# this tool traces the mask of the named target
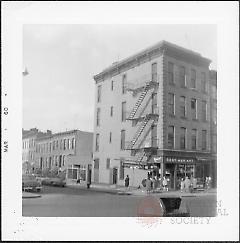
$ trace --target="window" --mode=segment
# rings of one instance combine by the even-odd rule
[[[97,118],[96,125],[99,126],[100,126],[100,108],[97,108]]]
[[[94,169],[99,169],[99,159],[95,159],[94,162]]]
[[[52,150],[55,150],[55,141],[53,141],[52,146]]]
[[[126,102],[122,102],[122,122],[126,121]]]
[[[112,132],[110,132],[109,137],[109,143],[113,142],[112,141]]]
[[[99,151],[99,136],[101,135],[97,134],[96,135],[96,151]]]
[[[202,150],[206,150],[207,148],[207,131],[206,130],[202,130]]]
[[[202,72],[201,75],[201,91],[203,92],[207,92],[206,81],[206,73]]]
[[[122,94],[125,94],[126,92],[126,79],[127,77],[125,73],[122,77]]]
[[[180,149],[185,149],[186,147],[186,128],[182,127],[180,129]]]
[[[110,111],[110,115],[112,118],[113,114],[113,106],[111,106]]]
[[[106,169],[109,169],[110,167],[110,158],[107,158],[106,163]]]
[[[58,139],[56,142],[56,149],[58,149]]]
[[[168,105],[169,113],[170,115],[174,115],[175,113],[175,111],[174,102],[175,104],[174,99],[174,94],[173,93],[169,93],[168,96]]]
[[[191,69],[191,88],[196,89],[196,71],[197,70]]]
[[[65,162],[65,155],[63,155],[62,158],[62,166],[64,166]]]
[[[98,86],[97,95],[97,102],[101,102],[101,86],[102,85]]]
[[[174,64],[170,62],[168,62],[168,82],[169,84],[173,84],[174,82]]]
[[[186,87],[186,78],[185,75],[186,77],[185,71],[185,67],[184,66],[180,66],[179,69],[179,81],[180,87]]]
[[[192,119],[197,119],[197,100],[193,98],[191,100],[191,113]]]
[[[181,96],[180,99],[180,115],[181,117],[185,117],[186,115],[186,103],[185,105],[186,101],[186,98],[183,96]]]
[[[124,150],[125,148],[125,130],[121,130],[121,150]]]
[[[212,106],[212,120],[215,125],[217,124],[217,102],[215,101],[213,101]]]
[[[157,82],[157,63],[153,63],[152,66],[152,80],[153,82]]]
[[[71,139],[68,139],[68,148],[70,151],[71,147]]]
[[[49,143],[49,152],[53,151],[52,150],[52,143]]]
[[[72,149],[76,148],[75,147],[75,138],[72,138]]]
[[[214,134],[212,136],[213,141],[212,148],[213,152],[216,153],[217,151],[217,136],[218,135]]]
[[[192,140],[192,149],[195,150],[196,150],[197,146],[197,130],[196,129],[192,129],[191,142]]]
[[[120,175],[119,176],[120,180],[123,180],[124,178],[124,161],[122,158],[120,161]]]
[[[55,156],[55,166],[58,166],[58,156]]]
[[[174,148],[174,126],[169,126],[168,129],[168,148]]]
[[[114,85],[114,81],[112,79],[111,84],[111,89],[113,92]]]
[[[207,103],[204,99],[202,102],[202,121],[206,121],[207,119]]]
[[[64,139],[63,142],[63,149],[66,150],[66,139]]]

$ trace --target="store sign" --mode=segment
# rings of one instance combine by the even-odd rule
[[[154,158],[154,162],[157,163],[163,162],[162,161],[162,157],[156,157],[158,158]]]
[[[166,162],[177,163],[192,163],[195,161],[192,159],[187,159],[181,158],[167,157],[166,160]]]

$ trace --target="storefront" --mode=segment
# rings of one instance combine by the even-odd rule
[[[154,156],[151,160],[149,166],[151,169],[151,176],[156,176],[161,178],[165,177],[168,182],[168,188],[176,190],[180,188],[180,183],[181,179],[186,177],[191,178],[196,178],[197,182],[200,187],[204,187],[205,183],[206,177],[210,177],[215,180],[213,177],[216,173],[214,170],[214,164],[210,154],[204,153],[179,152],[171,151],[165,151],[159,156]]]
[[[72,164],[73,165],[68,165],[66,178],[67,178],[68,183],[78,183],[83,184],[81,183],[86,183],[87,179],[87,167],[86,165]]]

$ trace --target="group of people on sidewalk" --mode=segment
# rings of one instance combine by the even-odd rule
[[[150,192],[158,189],[162,191],[168,191],[169,189],[169,185],[168,181],[165,176],[161,181],[161,178],[157,177],[158,176],[152,177],[148,176],[146,180],[145,178],[142,182],[143,186],[147,188],[146,189],[147,193],[151,193]],[[191,192],[196,191],[197,187],[197,179],[194,177],[189,178],[187,175],[185,178],[181,178],[179,184],[181,193],[182,192]],[[128,190],[129,188],[130,180],[128,174],[125,179],[125,186]],[[206,179],[206,186],[209,190],[211,182],[211,177],[210,177]],[[140,184],[138,188],[139,190],[140,188]]]
[[[197,189],[197,179],[193,177],[191,177],[191,181],[187,175],[184,180],[184,178],[181,178],[180,187],[181,192],[191,192],[193,189],[193,191]]]

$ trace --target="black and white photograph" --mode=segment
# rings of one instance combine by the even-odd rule
[[[6,226],[5,240],[101,240],[117,240],[115,232],[123,240],[237,240],[238,230],[237,208],[239,191],[238,166],[238,81],[237,34],[238,5],[233,2],[220,4],[182,2],[184,11],[195,21],[177,21],[175,16],[167,22],[167,10],[164,19],[152,20],[150,12],[140,21],[136,21],[145,8],[132,3],[61,2],[5,2],[2,7],[5,28],[2,49],[3,66],[2,93],[2,134],[2,172],[3,218],[5,226],[17,217],[16,223]],[[164,2],[154,5],[152,1],[147,10],[153,9],[153,16],[164,9],[177,11],[177,4]],[[209,21],[203,17],[199,20],[187,11],[197,12],[197,7],[209,16]],[[217,21],[225,7],[236,14],[223,16],[225,22]],[[96,14],[92,23],[86,13]],[[219,4],[220,8],[215,14],[212,9]],[[232,27],[227,36],[226,29],[227,25]],[[100,12],[106,14],[102,20]],[[127,7],[127,13],[120,12]],[[228,233],[221,232],[221,227]],[[49,13],[54,9],[53,16]]]

